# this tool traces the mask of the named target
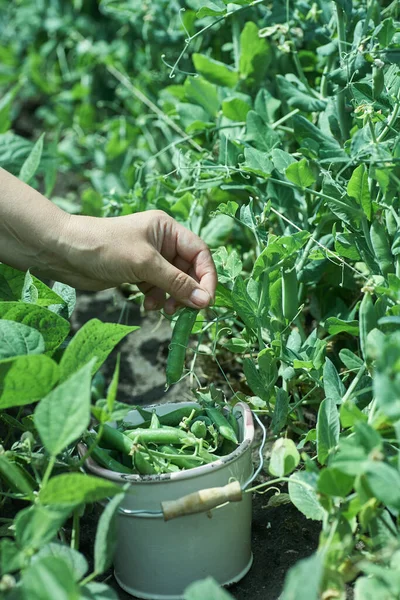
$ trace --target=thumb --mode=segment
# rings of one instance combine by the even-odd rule
[[[203,308],[209,305],[211,301],[211,297],[209,293],[199,286],[198,282],[186,273],[180,270],[166,260],[158,253],[154,253],[148,270],[146,274],[146,281],[157,287],[161,288],[179,303],[194,308]]]

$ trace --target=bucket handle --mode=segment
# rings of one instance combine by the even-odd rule
[[[229,502],[238,502],[242,500],[242,490],[239,481],[234,481],[222,487],[207,488],[187,495],[172,501],[165,501],[161,503],[164,520],[167,521],[181,516],[199,513],[206,512],[223,504]]]

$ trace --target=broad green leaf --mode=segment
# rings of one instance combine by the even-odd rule
[[[318,460],[322,466],[327,462],[328,457],[338,444],[339,439],[340,425],[339,416],[335,401],[331,398],[327,398],[322,401],[318,412],[317,425],[317,450]]]
[[[335,497],[340,497],[345,498],[350,492],[353,486],[354,479],[355,478],[331,467],[325,469],[320,473],[318,481],[318,491],[323,494]]]
[[[4,264],[0,264],[0,301],[18,301],[22,299],[24,286],[26,278],[26,273],[8,266]],[[58,295],[56,290],[48,287],[41,281],[30,274],[31,282],[37,290],[38,294],[37,304],[43,306],[48,306],[51,304],[63,303],[63,299]]]
[[[400,475],[398,470],[383,462],[370,460],[367,464],[365,470],[366,478],[371,490],[375,497],[391,510],[400,511]]]
[[[249,346],[248,342],[245,340],[241,338],[232,338],[222,345],[231,352],[240,354],[245,352],[248,350]]]
[[[184,600],[235,600],[227,591],[220,587],[216,581],[211,577],[193,583],[186,588],[183,596]]]
[[[107,392],[107,409],[109,413],[112,413],[116,399],[117,395],[118,386],[120,370],[120,353],[118,355],[115,368],[112,379]]]
[[[297,472],[291,475],[288,487],[291,501],[307,518],[314,520],[322,520],[324,516],[325,512],[318,500],[317,493],[317,475],[313,473],[303,472]]]
[[[271,424],[273,432],[275,435],[279,434],[286,424],[287,419],[288,415],[289,403],[289,397],[287,391],[277,387],[275,389],[276,398],[275,402],[275,406]]]
[[[289,165],[296,163],[296,160],[289,153],[282,150],[278,148],[273,148],[270,154],[274,166],[280,173],[284,174]]]
[[[314,554],[310,557],[299,561],[289,571],[286,577],[283,592],[279,600],[318,600],[320,596],[320,587],[323,575],[323,554]]]
[[[334,317],[330,317],[324,322],[324,327],[330,335],[335,335],[344,332],[348,333],[354,336],[358,336],[359,332],[359,326],[358,321],[347,321]]]
[[[360,577],[355,581],[354,592],[354,600],[393,600],[392,592],[383,581],[375,577]]]
[[[220,101],[218,95],[216,86],[213,84],[200,77],[188,77],[185,82],[184,87],[187,99],[204,108],[211,117],[215,117],[220,107]]]
[[[37,303],[39,295],[38,290],[33,281],[33,279],[28,269],[25,275],[24,283],[21,294],[21,301],[33,304]]]
[[[232,293],[232,302],[234,309],[247,327],[251,329],[257,329],[258,324],[257,311],[257,306],[248,293],[244,281],[239,275],[235,281]]]
[[[241,122],[246,120],[247,115],[251,107],[247,102],[242,99],[238,97],[230,97],[222,102],[222,109],[223,115],[232,120]]]
[[[300,455],[293,441],[288,438],[280,438],[273,444],[269,466],[269,470],[272,475],[276,477],[283,477],[293,472],[300,462]]]
[[[50,354],[64,341],[68,334],[70,329],[69,322],[50,311],[39,306],[18,302],[0,302],[0,319],[6,319],[22,323],[39,331],[43,337],[45,342],[46,352]]]
[[[28,355],[5,360],[0,362],[0,410],[17,406],[21,406],[38,401],[52,389],[59,377],[59,372],[58,365],[51,359],[44,355]]]
[[[18,545],[26,550],[31,550],[36,551],[49,542],[56,538],[58,531],[69,516],[71,509],[63,510],[50,508],[36,504],[20,511],[17,516],[15,522],[15,534]]]
[[[345,438],[340,440],[338,452],[335,455],[330,466],[342,472],[351,476],[356,476],[363,473],[367,464],[367,454],[364,449],[357,444],[354,438]]]
[[[258,396],[268,403],[270,395],[267,384],[256,367],[254,360],[250,358],[245,358],[243,362],[243,369],[246,379],[247,384],[255,395]]]
[[[53,285],[52,289],[59,297],[63,299],[63,300],[67,306],[68,318],[70,318],[72,314],[75,307],[76,301],[76,290],[72,287],[63,283],[57,282]]]
[[[24,562],[25,558],[22,552],[20,551],[15,542],[8,538],[0,538],[0,577],[6,574],[9,574],[19,570],[22,566]]]
[[[90,582],[90,583],[80,588],[81,593],[80,600],[118,600],[118,596],[116,592],[106,584],[98,582]]]
[[[348,155],[343,149],[335,138],[326,134],[304,117],[299,115],[295,115],[292,117],[295,133],[295,137],[299,143],[305,144],[309,144],[309,140],[315,143],[312,145],[320,159],[320,163],[347,163],[349,159]]]
[[[24,598],[31,600],[79,600],[80,594],[78,585],[74,579],[74,575],[69,565],[66,561],[59,557],[48,556],[36,561],[32,561],[28,569],[24,570],[22,576],[22,584],[24,592]]]
[[[276,77],[280,92],[290,108],[297,108],[305,112],[317,112],[325,110],[326,106],[326,101],[312,96],[301,83],[297,80],[298,87],[294,85],[284,77],[278,74]]]
[[[244,170],[254,173],[262,177],[266,178],[271,175],[274,168],[274,166],[267,153],[256,149],[251,147],[246,147],[244,151],[245,159]]]
[[[64,381],[79,368],[89,362],[92,358],[96,357],[96,361],[92,365],[92,374],[94,374],[100,367],[114,348],[127,334],[140,328],[136,326],[128,326],[112,323],[103,323],[97,319],[92,319],[82,326],[72,339],[64,353],[60,362],[61,381]]]
[[[29,183],[32,178],[35,174],[39,166],[41,159],[43,148],[44,134],[43,132],[33,147],[29,155],[22,166],[18,177],[25,183]]]
[[[350,398],[340,406],[340,422],[343,428],[348,428],[354,426],[355,423],[359,421],[366,421],[368,417],[365,413],[364,414]]]
[[[358,370],[364,365],[364,361],[350,350],[345,348],[339,352],[339,356],[342,362],[343,362],[347,369],[354,370]],[[353,334],[357,336],[357,333]]]
[[[0,360],[24,355],[37,354],[42,354],[45,350],[45,343],[43,337],[39,331],[21,323],[4,319],[0,319]]]
[[[219,282],[217,285],[215,296],[215,301],[214,306],[222,306],[226,308],[233,308],[232,300],[231,291],[225,287]]]
[[[116,532],[116,520],[119,506],[125,494],[119,494],[109,501],[100,518],[97,529],[96,534],[94,552],[94,568],[97,573],[102,573],[107,570],[111,564],[113,557],[117,541]]]
[[[390,273],[394,273],[394,266],[393,257],[389,241],[387,230],[385,225],[380,223],[378,220],[374,220],[371,225],[370,234],[371,243],[375,257],[378,263],[383,276],[386,277]]]
[[[37,406],[34,415],[34,422],[44,446],[51,455],[55,456],[70,444],[78,439],[88,425],[90,420],[91,374],[95,359],[92,360],[49,393]]]
[[[98,477],[77,473],[67,473],[51,478],[47,484],[42,488],[39,494],[39,501],[44,505],[74,506],[82,504],[95,502],[121,493],[121,487],[107,480]]]
[[[369,188],[367,170],[365,164],[362,163],[354,170],[347,186],[347,192],[350,197],[353,197],[362,208],[368,220],[371,220],[372,203]]]
[[[27,478],[19,466],[19,465],[9,460],[4,454],[0,454],[0,479],[6,482],[6,490],[10,485],[10,489],[14,492],[17,491],[28,497],[31,501],[34,500],[33,487],[31,482]]]
[[[342,402],[342,398],[345,392],[344,386],[340,378],[335,366],[330,359],[326,356],[323,372],[323,381],[325,396],[332,399],[336,404],[340,404]]]
[[[75,581],[80,581],[87,572],[88,570],[88,564],[83,554],[62,543],[50,542],[42,547],[33,558],[34,561],[39,560],[44,557],[51,556],[60,558],[66,562],[69,566],[72,573],[73,572]],[[40,507],[43,509],[46,507]]]
[[[272,51],[270,46],[265,38],[260,38],[258,34],[258,27],[253,21],[247,21],[240,35],[240,49],[239,70],[241,79],[245,79],[250,76],[254,77],[261,81],[267,71],[272,58]]]
[[[227,9],[224,3],[220,0],[201,0],[201,6],[199,10],[198,10],[196,14],[198,18],[202,18],[208,16],[220,16],[225,13],[226,13]]]
[[[255,147],[259,150],[269,152],[280,142],[280,139],[278,133],[268,125],[267,125],[259,114],[253,110],[250,110],[247,115],[246,120],[246,141],[252,142]]]
[[[193,61],[196,71],[202,75],[207,80],[217,85],[229,87],[234,87],[238,81],[238,73],[223,63],[201,54],[194,53],[192,56]]]
[[[266,123],[272,123],[276,120],[277,116],[277,112],[281,105],[281,101],[273,96],[271,94],[266,88],[261,88],[258,92],[254,104],[254,108],[256,112],[262,119]]]
[[[309,187],[317,180],[313,173],[306,159],[303,159],[298,162],[294,162],[287,167],[285,172],[287,179],[296,185],[303,189]]]

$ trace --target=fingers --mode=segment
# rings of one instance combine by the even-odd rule
[[[191,276],[167,261],[163,256],[153,249],[152,255],[149,261],[146,276],[146,282],[154,287],[165,291],[177,302],[196,309],[204,308],[210,304],[212,298],[209,292],[201,287],[199,283]],[[152,290],[150,297],[155,299],[155,290]],[[172,309],[172,302],[168,302],[168,308]]]

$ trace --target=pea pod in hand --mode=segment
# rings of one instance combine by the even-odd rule
[[[180,314],[175,325],[169,349],[167,361],[166,373],[167,387],[174,383],[178,382],[182,375],[187,347],[189,341],[189,337],[196,320],[199,311],[191,308],[183,308]]]

